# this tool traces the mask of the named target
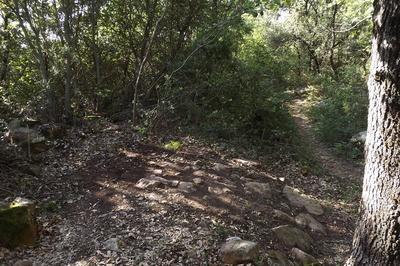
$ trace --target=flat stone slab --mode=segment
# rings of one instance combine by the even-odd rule
[[[283,193],[285,196],[293,206],[300,208],[305,208],[309,213],[317,216],[321,215],[325,212],[324,211],[322,207],[318,202],[317,200],[313,199],[306,195],[302,194],[296,189],[292,187],[286,185],[283,190]]]
[[[245,185],[246,190],[252,193],[258,194],[260,196],[264,197],[271,198],[271,189],[268,183],[254,182],[246,182]]]
[[[164,178],[153,176],[154,177],[142,178],[136,183],[135,187],[142,189],[155,188],[163,187],[169,185],[170,182]]]
[[[177,190],[185,193],[190,193],[196,191],[196,189],[194,185],[194,183],[190,182],[179,182],[178,187],[177,185]]]
[[[279,220],[295,224],[295,218],[284,212],[276,209],[274,209],[272,213],[274,218],[278,219]]]
[[[197,178],[193,178],[193,180],[192,180],[195,185],[202,185],[204,182],[202,178],[195,177]]]
[[[303,265],[321,265],[313,256],[297,248],[293,248],[291,251],[291,256],[296,259],[295,260],[299,262]]]
[[[290,247],[297,247],[303,250],[310,251],[312,247],[313,240],[310,235],[303,231],[295,227],[287,225],[283,225],[273,228],[272,230],[277,237],[279,239],[286,245]]]
[[[292,262],[289,260],[287,255],[280,251],[276,250],[271,250],[267,252],[268,260],[268,266],[294,266],[293,262]]]
[[[207,173],[205,171],[201,170],[197,170],[196,172],[195,170],[192,174],[193,176],[200,177],[206,177],[207,175]]]
[[[327,233],[324,225],[323,225],[312,216],[310,214],[306,213],[301,213],[295,217],[296,224],[304,228],[308,227],[312,232],[315,232],[320,233],[324,235],[328,234]]]
[[[238,238],[235,238],[231,240],[228,239],[221,248],[220,253],[221,251],[222,260],[224,264],[230,264],[234,265],[250,263],[255,261],[259,254],[259,247],[257,243],[250,241],[242,240]]]

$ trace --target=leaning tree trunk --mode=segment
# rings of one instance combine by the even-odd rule
[[[368,122],[368,131],[366,147],[366,162],[361,207],[361,217],[354,236],[352,253],[346,265],[400,265],[400,2],[396,0],[374,0],[374,22],[371,72],[369,82],[369,98],[370,102]]]

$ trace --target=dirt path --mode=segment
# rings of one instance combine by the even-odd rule
[[[312,129],[311,122],[302,110],[305,106],[306,102],[304,99],[296,99],[290,107],[290,110],[295,122],[301,137],[304,142],[309,145],[309,150],[311,150],[315,158],[328,173],[329,174],[341,178],[351,178],[355,180],[362,180],[363,170],[362,165],[356,165],[340,158],[334,155],[333,151],[329,148],[326,145],[316,138],[315,134],[313,134]]]

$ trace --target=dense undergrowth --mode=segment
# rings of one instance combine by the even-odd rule
[[[343,74],[339,81],[326,77],[319,81],[315,87],[311,87],[311,92],[309,96],[310,102],[309,114],[312,118],[314,122],[316,132],[321,139],[336,149],[338,153],[352,159],[358,159],[362,157],[363,150],[351,142],[352,136],[367,129],[368,100],[366,81],[362,79],[364,76],[356,71],[348,72]]]
[[[287,107],[298,89],[307,88],[310,107],[308,112],[315,124],[316,131],[323,140],[347,157],[356,158],[362,155],[350,142],[350,137],[366,128],[366,77],[368,61],[370,23],[363,17],[370,15],[370,1],[333,2],[327,6],[324,1],[268,3],[245,1],[221,1],[212,5],[205,1],[194,1],[184,4],[179,1],[162,2],[120,1],[86,2],[81,5],[64,6],[64,2],[50,4],[46,1],[5,4],[0,5],[1,54],[0,111],[7,121],[16,116],[35,117],[42,121],[54,121],[79,125],[85,118],[98,115],[108,117],[113,121],[132,121],[139,132],[149,135],[180,127],[225,140],[239,139],[243,142],[267,146],[292,144],[299,141]],[[128,9],[130,16],[124,16],[122,9]]]

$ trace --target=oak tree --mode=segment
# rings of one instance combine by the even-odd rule
[[[354,236],[352,253],[346,265],[400,265],[400,2],[396,0],[376,0],[374,4],[372,62],[369,81],[369,97],[370,103],[369,107],[368,130],[366,148],[366,161],[361,206],[361,217]]]

